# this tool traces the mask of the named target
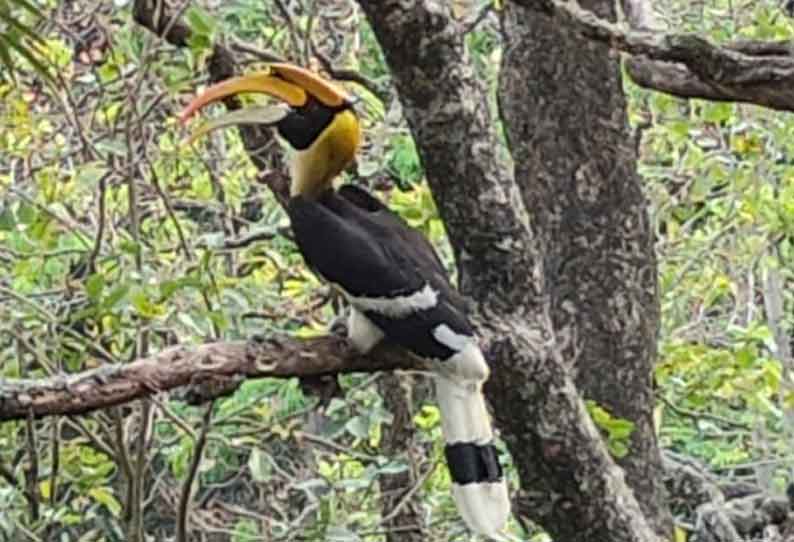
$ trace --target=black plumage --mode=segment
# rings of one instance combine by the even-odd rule
[[[295,150],[304,150],[310,147],[333,120],[338,112],[352,107],[347,103],[335,108],[326,107],[315,99],[310,97],[304,105],[292,109],[277,125],[278,132]]]
[[[361,188],[346,184],[337,191],[329,190],[314,200],[300,196],[292,197],[288,209],[296,242],[306,262],[327,281],[337,285],[350,296],[385,299],[411,295],[428,286],[438,294],[434,307],[414,312],[409,319],[372,311],[363,313],[392,341],[427,359],[445,360],[457,352],[435,339],[433,332],[442,323],[458,335],[473,336],[472,328],[465,314],[465,301],[450,285],[440,259],[427,239],[379,201]]]
[[[501,480],[503,473],[498,460],[497,449],[493,444],[480,445],[473,443],[457,443],[445,446],[445,456],[452,478],[453,482],[463,485],[474,483],[491,482],[497,482]]]

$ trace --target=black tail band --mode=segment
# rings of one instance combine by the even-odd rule
[[[492,482],[501,481],[503,473],[498,460],[497,450],[493,444],[480,445],[473,443],[457,443],[445,446],[445,454],[447,463],[453,482],[462,485],[473,483]]]

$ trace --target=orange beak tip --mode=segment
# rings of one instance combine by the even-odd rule
[[[190,104],[180,112],[178,116],[178,120],[179,124],[183,126],[186,125],[189,120],[195,112],[195,108]]]

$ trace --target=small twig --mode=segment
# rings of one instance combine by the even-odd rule
[[[490,13],[494,10],[495,3],[490,1],[483,5],[475,16],[469,21],[463,23],[463,34],[467,34],[473,31],[481,22],[485,20]]]
[[[4,463],[0,463],[0,475],[6,482],[9,486],[14,487],[18,487],[18,483],[14,472],[9,469]]]
[[[50,484],[50,506],[54,507],[57,501],[58,479],[60,465],[61,419],[57,419],[52,420],[51,447],[51,461]]]
[[[140,414],[141,418],[140,427],[138,428],[137,443],[137,457],[135,461],[135,469],[133,483],[133,494],[135,511],[134,518],[134,527],[137,539],[141,542],[145,542],[146,537],[143,524],[144,514],[144,508],[143,504],[144,496],[145,475],[144,473],[147,462],[148,449],[153,411],[151,402],[147,398],[142,401]]]
[[[122,470],[127,482],[127,488],[124,515],[125,521],[130,522],[134,519],[133,489],[134,487],[133,470],[126,442],[126,433],[124,429],[124,421],[118,408],[113,408],[112,413],[114,420],[115,439],[117,451],[116,462],[121,464]]]
[[[364,463],[372,463],[378,461],[378,457],[369,455],[354,451],[352,448],[346,447],[324,438],[317,435],[301,431],[296,431],[294,434],[297,439],[304,439],[313,443],[318,444],[331,450],[348,455]]]
[[[312,38],[312,33],[315,20],[317,16],[317,4],[316,0],[307,0],[310,6],[308,9],[308,14],[304,36],[303,64],[308,66],[312,49],[314,48]]]
[[[27,492],[30,509],[31,524],[37,522],[40,516],[39,505],[38,477],[39,465],[38,452],[36,448],[35,425],[33,409],[29,411],[26,425],[27,439],[27,451],[29,464],[26,472]]]
[[[232,50],[243,52],[250,54],[265,62],[285,62],[285,59],[281,56],[272,52],[258,48],[250,44],[245,43],[235,38],[232,38],[229,45]]]
[[[326,56],[312,43],[312,50],[314,55],[320,62],[324,70],[328,73],[331,78],[341,81],[348,81],[356,83],[362,86],[379,99],[383,103],[387,103],[389,96],[388,90],[365,76],[356,70],[335,67],[330,59]]]
[[[93,248],[89,256],[87,265],[89,272],[95,272],[96,268],[96,261],[100,253],[106,222],[106,202],[107,182],[110,172],[102,176],[99,180],[98,209],[98,225]]]
[[[413,496],[422,486],[425,482],[435,470],[438,464],[438,461],[436,461],[418,478],[416,482],[400,499],[394,506],[394,507],[390,513],[381,519],[378,525],[383,525],[388,523],[397,516],[402,508],[410,501]]]
[[[115,462],[117,455],[111,446],[104,441],[102,439],[97,432],[89,430],[80,418],[65,418],[65,422],[74,430],[80,433],[84,437],[89,440],[91,445],[98,451],[106,455],[110,459]]]
[[[158,406],[158,407],[165,417],[187,434],[192,440],[196,439],[195,431],[180,417],[176,414],[162,401],[161,401],[156,397],[152,396],[149,400]]]
[[[297,52],[301,50],[297,30],[289,10],[282,0],[275,0],[275,4],[278,10],[284,19],[288,29],[291,42],[292,50]]]
[[[224,243],[220,249],[223,250],[239,249],[250,245],[256,242],[266,240],[270,240],[276,237],[277,231],[270,229],[266,229],[262,230],[254,231],[246,235],[235,238],[225,240]]]
[[[163,189],[159,181],[159,178],[147,154],[146,159],[149,167],[150,177],[150,181],[155,190],[162,201],[167,213],[175,228],[179,239],[179,245],[185,257],[190,261],[194,261],[194,256],[187,243],[185,235],[181,224],[176,216],[169,197]]]
[[[728,426],[747,431],[751,430],[749,425],[706,412],[699,412],[686,409],[678,406],[668,399],[663,396],[659,396],[659,398],[663,403],[677,414],[696,420],[707,419]]]
[[[203,419],[202,428],[198,438],[195,444],[193,456],[186,480],[183,485],[178,507],[177,527],[176,538],[176,542],[187,542],[187,528],[189,509],[189,505],[193,491],[193,485],[201,462],[203,450],[206,444],[207,436],[211,423],[211,419],[214,401],[207,406]]]
[[[18,529],[33,542],[45,542],[40,538],[33,532],[29,530],[26,526],[22,524],[15,520],[14,526]]]
[[[182,16],[191,4],[191,0],[185,0],[170,16],[166,25],[162,26],[162,30],[158,33],[160,38],[164,38],[169,35],[172,30],[179,22]],[[161,19],[165,9],[165,0],[158,0],[160,3],[160,9],[155,14],[156,18],[155,23],[155,28],[161,28]]]

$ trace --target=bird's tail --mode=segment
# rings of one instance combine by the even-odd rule
[[[482,391],[482,379],[461,379],[447,373],[436,378],[436,389],[444,436],[446,441],[445,454],[452,481],[452,491],[458,510],[468,526],[474,531],[492,538],[500,539],[500,533],[505,526],[510,513],[510,503],[506,485],[493,441],[493,434]]]

